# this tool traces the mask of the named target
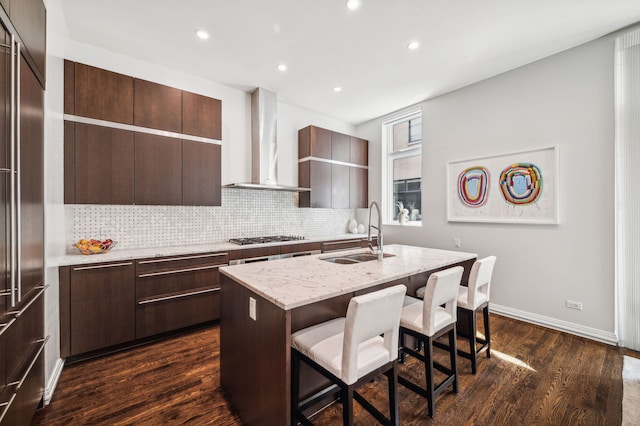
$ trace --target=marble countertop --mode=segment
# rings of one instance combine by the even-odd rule
[[[435,269],[467,260],[476,258],[478,254],[402,245],[384,245],[384,252],[395,255],[379,261],[376,260],[354,264],[338,264],[327,262],[322,259],[348,254],[369,252],[368,249],[359,249],[286,259],[221,267],[220,271],[234,280],[285,310],[288,310],[315,302],[373,286],[382,283]]]
[[[110,262],[155,257],[172,256],[210,252],[223,251],[229,251],[250,248],[256,248],[283,245],[289,245],[313,242],[366,238],[368,234],[340,234],[336,235],[331,235],[311,237],[307,237],[303,240],[290,241],[286,242],[244,245],[243,246],[227,242],[216,242],[201,244],[174,246],[127,249],[121,249],[117,247],[108,253],[92,255],[84,255],[79,253],[69,254],[48,259],[47,267],[54,267],[72,265]]]

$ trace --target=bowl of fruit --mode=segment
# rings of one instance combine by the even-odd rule
[[[84,255],[101,254],[107,253],[111,249],[116,246],[117,242],[110,239],[101,240],[95,239],[81,239],[76,243],[72,245]]]

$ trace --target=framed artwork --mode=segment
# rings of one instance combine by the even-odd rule
[[[558,199],[558,146],[473,159],[449,162],[447,168],[447,219],[451,222],[485,222],[541,224],[559,224]]]

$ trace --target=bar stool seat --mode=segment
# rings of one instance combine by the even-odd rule
[[[351,298],[345,318],[338,318],[297,331],[291,335],[291,375],[292,379],[291,394],[291,422],[293,426],[299,421],[305,425],[311,424],[302,411],[329,395],[325,389],[301,403],[299,394],[300,362],[304,362],[323,375],[337,386],[343,407],[343,425],[353,425],[353,398],[357,401],[383,425],[399,425],[399,419],[397,401],[397,363],[400,314],[406,290],[405,285],[397,285],[393,287]],[[386,417],[354,390],[381,374],[387,375],[388,382],[390,417]]]

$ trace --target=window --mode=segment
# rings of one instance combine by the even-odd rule
[[[421,155],[422,133],[422,121],[421,112],[417,111],[383,124],[384,146],[387,161],[383,173],[383,190],[385,223],[420,224],[422,212],[421,199],[422,159]]]

